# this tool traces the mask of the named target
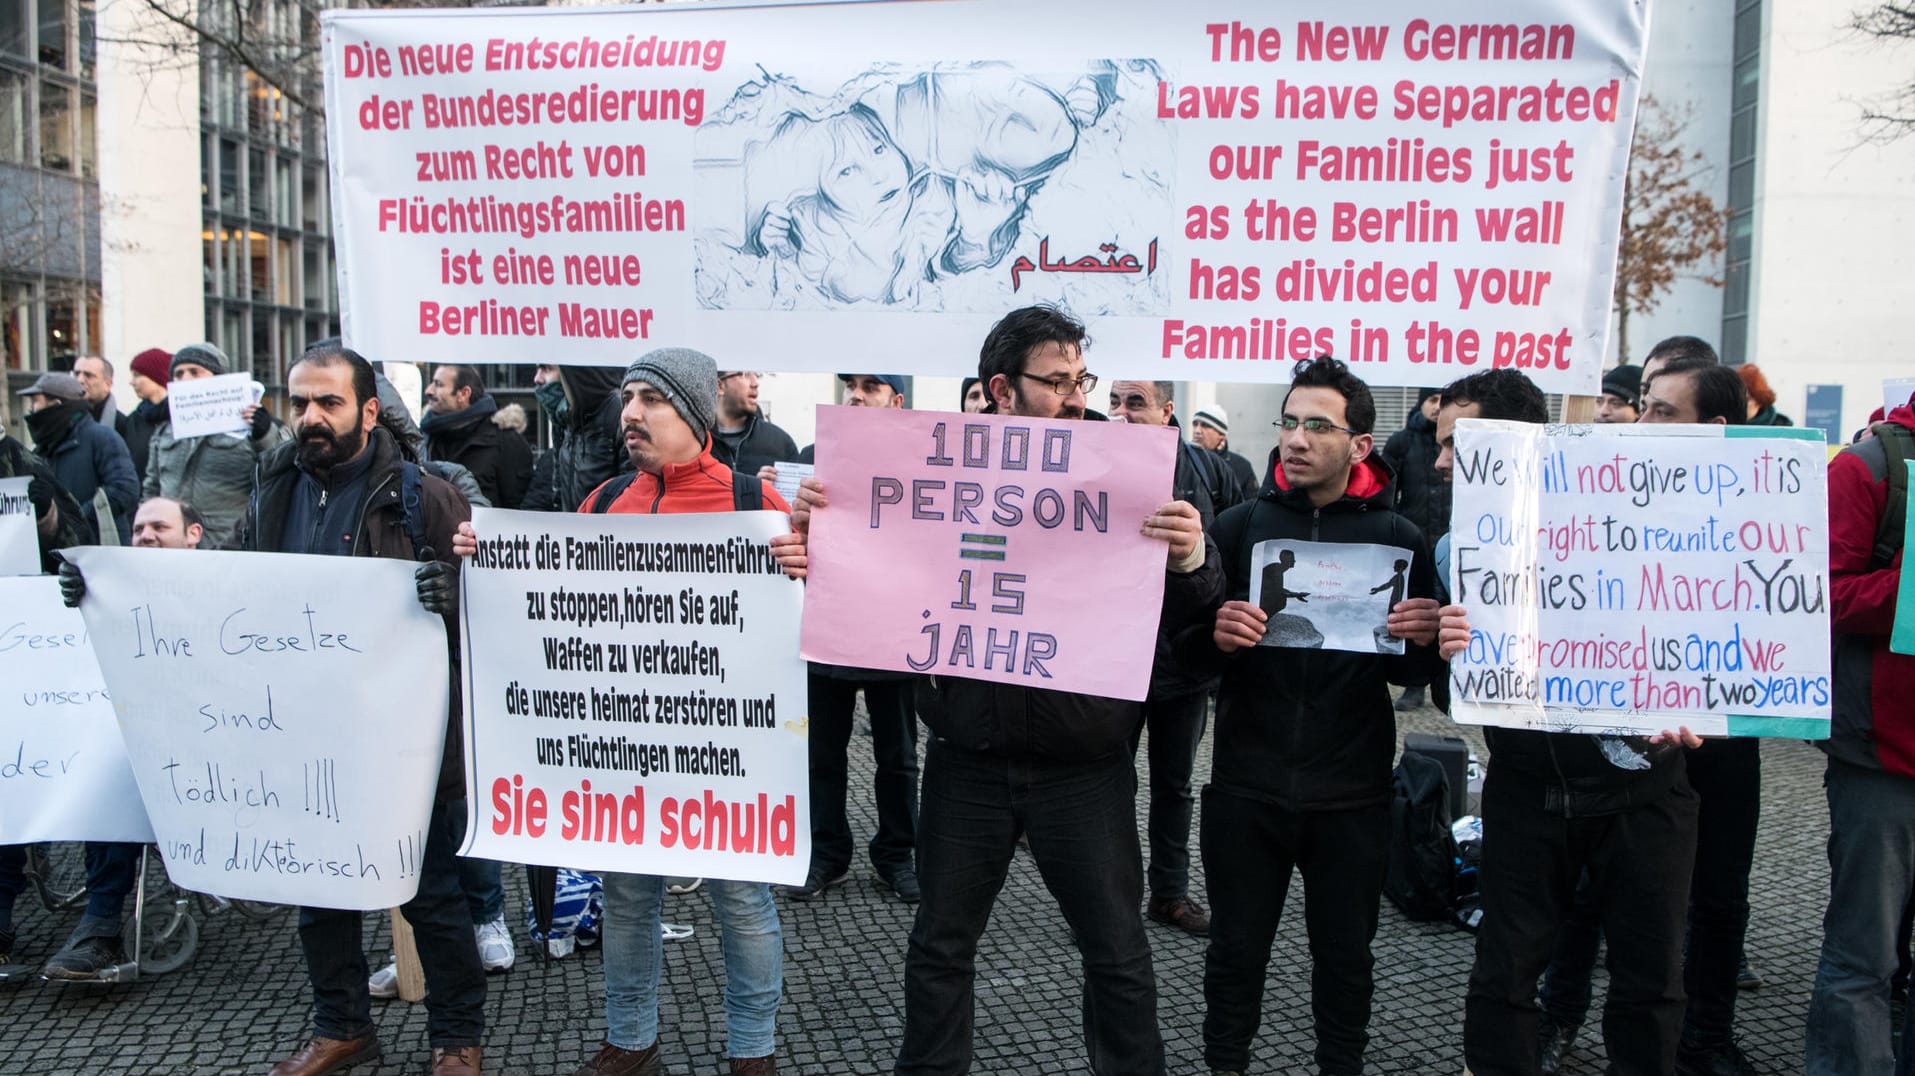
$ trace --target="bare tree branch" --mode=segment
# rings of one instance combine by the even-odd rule
[[[1690,120],[1687,112],[1671,113],[1650,94],[1641,97],[1625,183],[1617,266],[1611,305],[1618,315],[1620,354],[1628,357],[1628,325],[1631,314],[1649,314],[1681,275],[1720,287],[1724,281],[1711,274],[1696,275],[1695,267],[1710,265],[1726,248],[1726,212],[1699,184],[1713,174],[1699,151],[1686,148],[1682,140]]]

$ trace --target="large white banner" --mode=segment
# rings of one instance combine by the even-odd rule
[[[37,519],[28,496],[29,477],[0,478],[0,576],[39,575],[42,569],[38,538]]]
[[[506,861],[648,874],[794,883],[804,880],[810,859],[807,670],[797,651],[803,586],[780,573],[765,543],[790,527],[782,512],[651,515],[547,514],[476,508],[473,521],[481,547],[462,572],[468,814],[465,854]]]
[[[345,338],[367,354],[431,361],[622,363],[651,346],[692,343],[736,365],[834,371],[861,352],[902,373],[969,373],[986,327],[1012,307],[1057,302],[1090,321],[1099,373],[1178,379],[1284,381],[1293,360],[1330,352],[1355,362],[1372,384],[1434,384],[1488,365],[1525,368],[1546,390],[1594,392],[1605,347],[1623,182],[1647,27],[1647,0],[1531,0],[1490,6],[1422,0],[1162,3],[1152,0],[956,0],[952,2],[328,12],[323,17],[329,152]]]
[[[1820,431],[1718,426],[1550,426],[1464,419],[1456,433],[1449,581],[1452,600],[1468,609],[1472,633],[1468,648],[1451,662],[1453,717],[1460,722],[1557,731],[1651,733],[1684,725],[1699,734],[1827,738],[1831,697],[1826,455]]]
[[[429,814],[439,774],[447,706],[448,653],[444,622],[418,605],[411,563],[383,559],[230,552],[87,547],[63,551],[85,574],[88,594],[80,607],[120,719],[129,758],[171,879],[184,888],[233,898],[361,910],[393,907],[411,898],[417,887]]]
[[[0,695],[0,844],[83,840],[149,842],[155,839],[133,778],[111,700],[80,613],[63,606],[54,577],[0,578]]]

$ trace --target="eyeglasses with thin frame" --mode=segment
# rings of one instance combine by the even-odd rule
[[[1087,397],[1094,391],[1099,381],[1098,375],[1087,374],[1075,379],[1069,378],[1049,379],[1021,372],[1019,376],[1048,386],[1059,396],[1069,396],[1074,391],[1082,391]]]
[[[1359,431],[1338,425],[1327,419],[1314,417],[1302,419],[1292,416],[1286,415],[1272,423],[1286,431],[1294,431],[1301,427],[1305,433],[1313,436],[1321,435],[1334,430],[1354,436],[1359,435]]]
[[[721,374],[718,379],[721,383],[728,380],[739,377],[750,377],[762,380],[763,376],[762,372],[756,371],[734,371]]]

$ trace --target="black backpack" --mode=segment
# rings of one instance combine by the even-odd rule
[[[734,511],[756,511],[764,508],[763,484],[756,476],[734,471],[732,487]],[[637,471],[616,476],[603,484],[591,501],[589,512],[595,514],[605,514],[611,505],[637,478]]]
[[[1872,556],[1872,565],[1879,568],[1893,565],[1897,553],[1901,551],[1905,532],[1909,477],[1906,461],[1915,457],[1915,436],[1906,428],[1896,423],[1882,422],[1873,425],[1872,430],[1885,455],[1886,500],[1883,515],[1879,520]]]
[[[1457,868],[1457,847],[1452,831],[1447,774],[1440,763],[1424,754],[1404,754],[1393,775],[1394,793],[1391,810],[1391,841],[1384,893],[1408,919],[1419,921],[1451,920],[1454,912]]]

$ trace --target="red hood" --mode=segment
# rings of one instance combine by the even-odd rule
[[[1368,500],[1383,494],[1391,486],[1392,476],[1387,466],[1373,454],[1358,464],[1353,470],[1344,497],[1360,500]],[[1269,477],[1276,489],[1287,492],[1290,488],[1280,462],[1280,458],[1274,458]]]
[[[1915,396],[1910,401],[1889,411],[1884,420],[1915,431]]]

